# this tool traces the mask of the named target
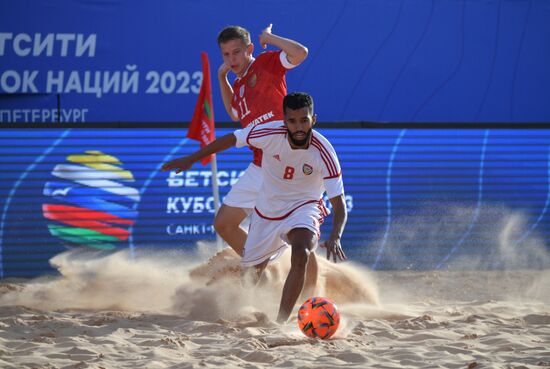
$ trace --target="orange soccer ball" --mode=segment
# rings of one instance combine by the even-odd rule
[[[321,297],[312,297],[305,302],[298,311],[297,319],[300,330],[308,337],[313,338],[328,339],[337,331],[340,321],[340,316],[336,304],[327,298]]]

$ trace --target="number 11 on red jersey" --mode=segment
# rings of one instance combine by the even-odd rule
[[[244,97],[237,103],[239,104],[239,108],[241,112],[240,120],[241,118],[241,120],[249,114],[250,114],[250,111],[247,105],[246,100]]]

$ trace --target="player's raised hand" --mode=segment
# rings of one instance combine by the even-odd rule
[[[231,69],[224,61],[224,63],[222,63],[218,69],[218,76],[220,76],[225,77]]]
[[[185,156],[180,158],[174,159],[164,164],[163,165],[161,169],[164,171],[169,171],[175,169],[177,174],[188,169],[192,166],[194,162],[189,156]]]
[[[269,24],[262,32],[259,37],[260,44],[264,50],[267,46],[270,37],[272,33],[272,24]]]
[[[340,240],[338,239],[329,238],[329,239],[321,244],[320,243],[320,247],[325,248],[327,252],[326,255],[327,260],[330,260],[331,255],[335,264],[339,258],[342,261],[347,260],[347,257],[346,257],[341,245]]]

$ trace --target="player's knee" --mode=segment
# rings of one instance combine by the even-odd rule
[[[216,216],[214,220],[214,227],[216,231],[220,234],[224,234],[238,228],[243,219],[238,216],[237,215],[225,212],[219,212]]]
[[[295,228],[288,233],[288,238],[293,248],[303,248],[307,250],[312,250],[315,248],[317,241],[317,235],[308,229],[304,228]]]
[[[223,219],[216,217],[214,220],[214,227],[217,233],[220,234],[224,233],[225,229],[225,225],[223,221]]]
[[[214,227],[217,233],[221,235],[226,234],[226,233],[231,231],[231,229],[235,226],[228,221],[227,217],[220,216],[216,216],[214,220]]]

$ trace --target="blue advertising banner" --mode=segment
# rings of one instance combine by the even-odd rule
[[[332,143],[340,158],[344,180],[349,218],[342,244],[350,259],[376,269],[500,268],[505,267],[547,267],[550,236],[550,130],[489,129],[481,130],[449,129],[385,129],[319,128]],[[195,165],[188,171],[178,174],[160,171],[161,163],[196,150],[199,144],[184,137],[185,129],[110,129],[22,130],[4,129],[0,138],[0,277],[29,277],[52,271],[47,261],[69,247],[106,252],[122,248],[141,249],[175,248],[181,250],[192,250],[198,241],[213,241],[215,237],[212,226],[214,208],[211,187],[212,174],[209,166]],[[252,155],[248,149],[232,149],[218,155],[220,193],[222,198],[249,163]],[[322,229],[324,236],[330,232],[332,220],[329,216]],[[218,137],[232,131],[219,128]]]
[[[545,0],[489,1],[322,0],[288,1],[271,0],[263,1],[240,0],[229,3],[220,0],[204,1],[180,0],[99,1],[65,0],[52,1],[21,0],[0,2],[0,123],[49,122],[189,122],[201,82],[200,51],[208,51],[214,73],[222,61],[216,40],[218,32],[227,25],[239,24],[248,28],[256,45],[255,55],[262,52],[257,36],[271,22],[274,33],[297,40],[309,48],[309,55],[302,65],[287,73],[289,91],[308,91],[315,97],[320,121],[441,122],[549,122],[550,118],[549,92],[550,78],[550,8]],[[215,113],[218,121],[228,121],[217,86],[214,81]]]

